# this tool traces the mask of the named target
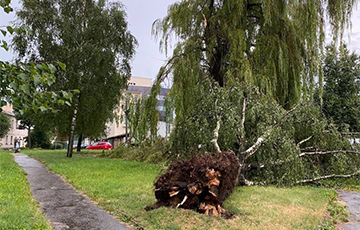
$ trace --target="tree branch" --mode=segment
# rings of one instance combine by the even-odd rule
[[[300,145],[312,139],[313,137],[313,135],[301,141],[296,145],[299,147],[300,147]]]
[[[264,132],[257,140],[253,145],[244,152],[241,154],[244,154],[245,155],[245,159],[253,155],[259,148],[266,139],[267,138],[268,138],[276,127],[280,125],[284,122],[286,117],[294,111],[295,111],[300,104],[298,104],[292,109],[286,112],[281,120],[280,124],[279,122],[278,124],[277,122]]]
[[[240,129],[238,130],[241,134],[239,138],[239,151],[240,153],[245,150],[244,149],[245,144],[244,146],[245,134],[245,121],[246,107],[247,103],[246,98],[244,98],[243,103],[242,113],[242,117],[240,127]]]
[[[334,154],[345,153],[360,154],[360,152],[349,150],[334,150],[332,151],[324,151],[308,152],[304,152],[300,154],[298,154],[298,157],[301,157],[309,155],[321,155]]]
[[[274,127],[269,128],[271,129],[266,130],[264,134],[256,140],[255,144],[254,144],[243,153],[245,156],[245,158],[247,158],[253,155],[259,148],[265,140],[265,139],[269,137],[272,132],[274,128]]]
[[[341,135],[360,135],[360,132],[340,132]],[[330,130],[324,130],[323,133],[332,133],[332,131]]]
[[[217,112],[217,105],[218,99],[216,99],[215,102],[215,115],[217,120],[216,129],[215,127],[214,131],[213,140],[212,138],[211,143],[213,143],[215,148],[217,152],[217,153],[221,153],[221,150],[218,144],[218,139],[220,127],[220,123],[221,121],[220,117]]]
[[[303,152],[315,151],[316,152],[317,151],[317,147],[313,146],[311,146],[309,147],[301,148],[300,151]]]
[[[360,135],[360,132],[339,132],[343,135]]]
[[[360,174],[360,170],[352,174],[344,175],[339,175],[335,174],[323,176],[315,178],[310,179],[306,179],[298,181],[297,180],[295,184],[310,183],[321,180],[332,178],[348,178],[353,177]]]

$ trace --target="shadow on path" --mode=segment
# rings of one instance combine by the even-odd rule
[[[81,195],[73,188],[68,184],[59,176],[48,170],[42,163],[23,154],[14,154],[15,161],[23,168],[27,174],[27,178],[30,184],[33,196],[41,205],[41,209],[46,215],[52,226],[56,230],[129,230],[130,228],[124,225],[104,211],[95,205],[86,197]]]
[[[346,208],[350,213],[349,222],[338,225],[338,228],[342,230],[360,230],[360,193],[352,192],[339,191],[340,199],[342,201],[346,203]]]

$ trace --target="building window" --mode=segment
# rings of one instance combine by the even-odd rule
[[[6,136],[6,145],[8,145],[8,136]]]
[[[10,139],[10,145],[14,144],[13,143],[13,136],[11,136]]]

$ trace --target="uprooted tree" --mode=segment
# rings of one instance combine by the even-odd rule
[[[236,173],[240,184],[280,184],[291,185],[318,181],[322,179],[341,177],[345,178],[360,174],[358,166],[360,162],[358,147],[350,144],[348,138],[340,133],[335,125],[329,123],[321,111],[322,101],[323,71],[322,67],[325,17],[328,16],[334,38],[342,40],[343,31],[348,23],[348,18],[356,1],[334,1],[228,0],[184,0],[170,6],[168,14],[165,18],[154,23],[155,36],[161,36],[161,43],[166,49],[172,35],[178,36],[179,40],[175,47],[173,55],[161,69],[149,100],[155,100],[162,81],[168,77],[172,77],[173,85],[166,102],[169,115],[175,111],[174,129],[171,136],[172,154],[174,158],[186,159],[200,152],[216,152],[221,155],[223,150],[232,150],[237,157],[239,169]],[[210,203],[224,191],[212,194],[210,188],[204,189],[213,176],[207,177],[211,171],[213,175],[222,175],[221,170],[210,164],[191,165],[199,156],[195,156],[183,164],[176,161],[170,166],[168,171],[155,182],[155,194],[159,205],[166,205],[188,208],[214,215],[221,213],[222,198]],[[316,84],[313,76],[318,76],[317,89],[320,107],[313,100]],[[192,188],[194,183],[202,185],[200,190]],[[220,188],[224,178],[217,176]],[[183,181],[182,187],[175,184]],[[232,188],[224,192],[231,193]],[[192,190],[197,195],[195,199]]]

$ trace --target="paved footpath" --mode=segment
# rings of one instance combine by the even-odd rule
[[[130,228],[124,225],[107,213],[95,205],[86,197],[80,194],[72,187],[68,184],[59,176],[50,171],[40,162],[23,154],[14,154],[15,160],[26,172],[28,181],[29,181],[34,198],[41,204],[41,209],[46,215],[54,230],[129,230]]]
[[[342,230],[360,230],[360,193],[340,191],[339,194],[340,196],[340,200],[346,203],[346,207],[347,209],[350,213],[349,222],[338,225],[338,228]]]

